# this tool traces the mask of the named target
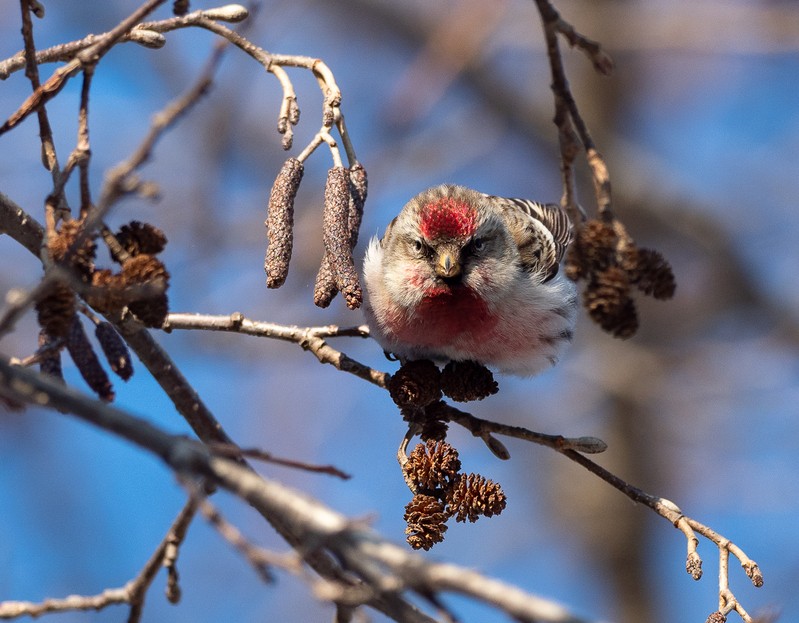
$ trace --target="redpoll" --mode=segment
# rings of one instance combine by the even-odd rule
[[[376,236],[369,244],[364,263],[364,275],[368,300],[365,309],[372,334],[384,349],[403,360],[431,359],[437,362],[472,360],[510,374],[529,376],[555,364],[561,351],[572,339],[577,301],[575,284],[558,273],[559,263],[571,238],[571,222],[558,205],[489,196],[461,186],[443,185],[426,190],[409,201],[388,227],[381,241]]]

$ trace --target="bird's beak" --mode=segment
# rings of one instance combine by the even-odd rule
[[[444,250],[439,253],[435,267],[435,271],[438,276],[445,279],[451,279],[457,277],[461,274],[462,268],[457,254],[450,250]]]

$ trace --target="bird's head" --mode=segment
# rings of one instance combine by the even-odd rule
[[[409,300],[417,301],[422,298],[449,294],[453,289],[468,288],[478,296],[485,297],[510,286],[503,274],[503,266],[512,266],[516,260],[513,252],[516,248],[499,215],[490,208],[488,196],[461,186],[443,185],[424,191],[409,201],[389,227],[384,238],[387,254],[394,265],[387,271],[396,291],[404,291]]]

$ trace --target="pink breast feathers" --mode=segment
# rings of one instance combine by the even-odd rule
[[[445,287],[429,287],[423,300],[416,308],[412,316],[397,324],[395,331],[399,339],[429,347],[451,346],[455,340],[471,340],[478,342],[489,341],[498,319],[490,313],[485,302],[466,287],[457,287],[453,289]]]
[[[471,236],[477,227],[477,214],[475,208],[468,204],[450,197],[445,197],[424,205],[421,212],[420,230],[423,236],[430,240],[444,238],[463,238]]]

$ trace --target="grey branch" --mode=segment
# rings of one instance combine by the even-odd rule
[[[404,601],[404,593],[412,592],[422,596],[444,592],[455,592],[469,596],[505,612],[519,621],[534,623],[588,623],[558,604],[525,592],[517,588],[455,565],[430,562],[421,556],[386,540],[361,522],[351,520],[304,494],[261,476],[239,463],[213,455],[205,445],[180,436],[170,435],[146,421],[54,382],[45,376],[0,360],[0,390],[9,398],[25,403],[62,410],[106,431],[123,438],[160,458],[179,475],[203,478],[245,500],[273,524],[288,527],[299,545],[298,550],[305,558],[322,550],[340,561],[346,570],[360,579],[371,591],[364,594],[370,604],[382,610],[398,621],[433,621]]]

